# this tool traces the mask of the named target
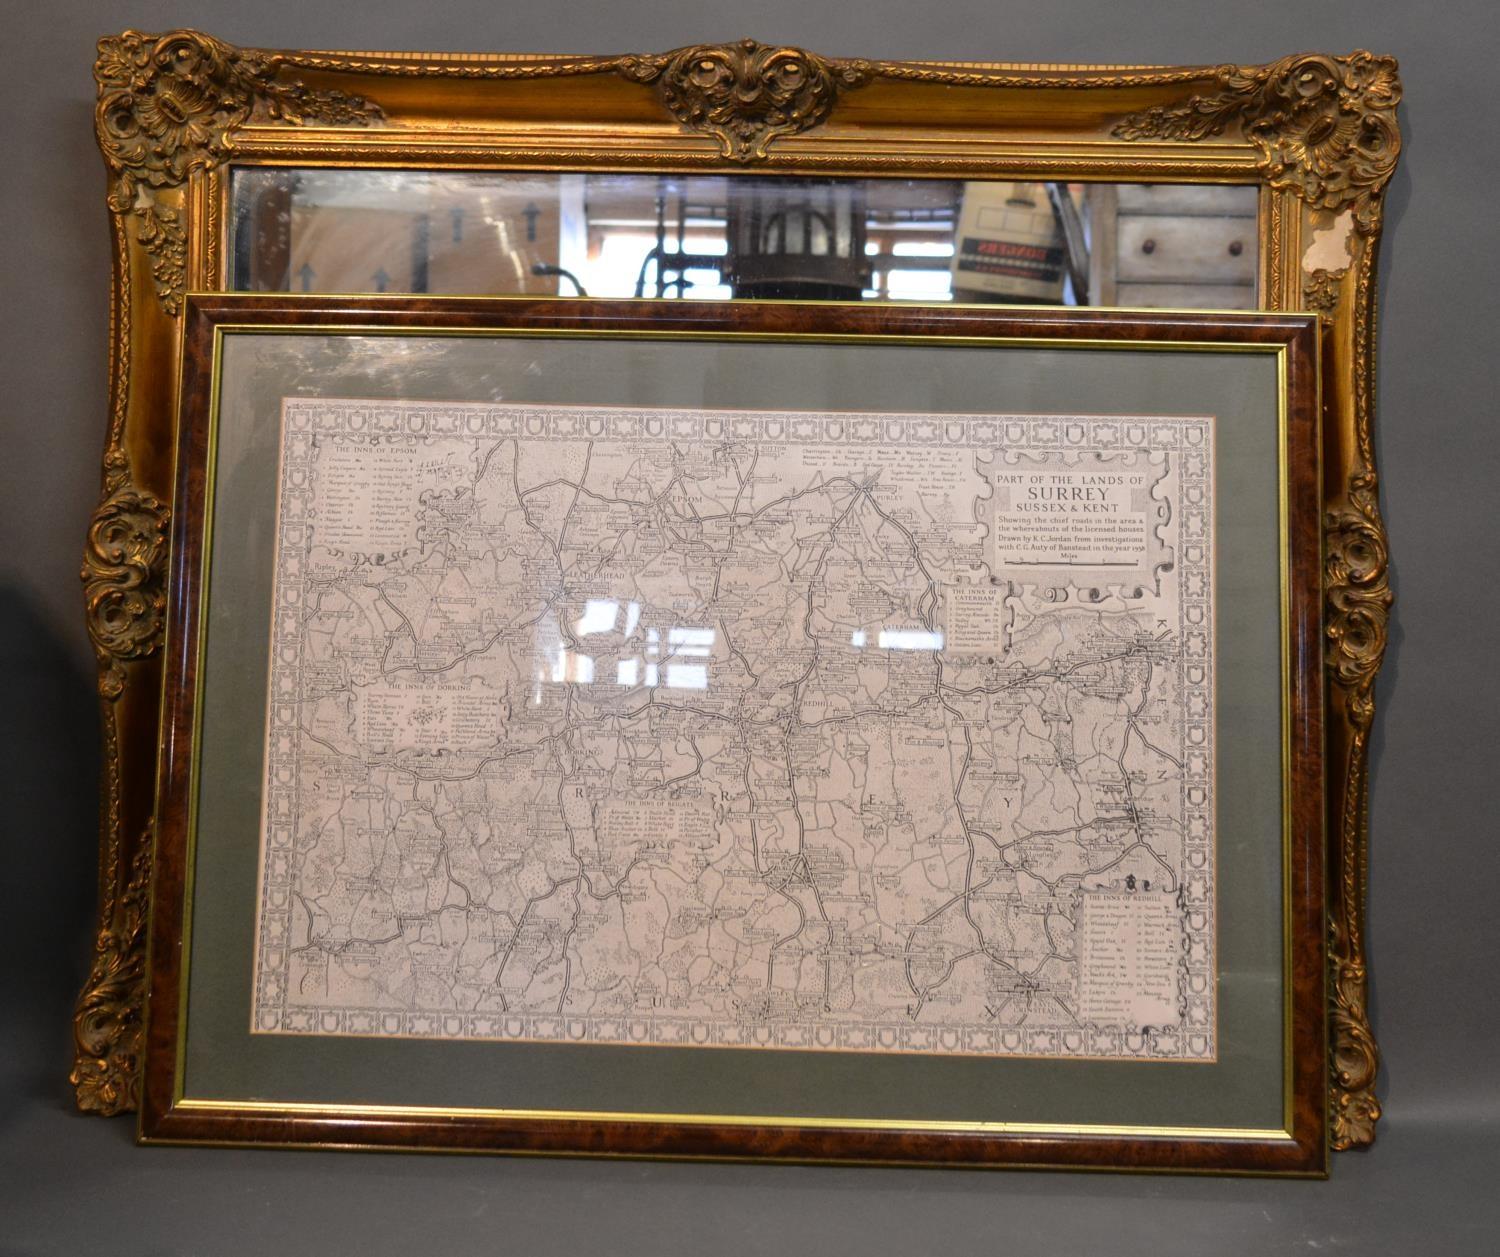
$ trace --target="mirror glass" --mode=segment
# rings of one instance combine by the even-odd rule
[[[1235,309],[1256,307],[1257,189],[1252,185],[1048,183],[746,175],[489,172],[237,167],[232,175],[231,286],[234,290],[341,293],[526,294],[619,298],[875,300]]]

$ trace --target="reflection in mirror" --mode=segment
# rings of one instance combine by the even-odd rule
[[[1256,188],[1249,185],[1105,184],[733,175],[576,174],[239,167],[232,182],[232,287],[237,290],[348,293],[524,294],[705,299],[750,298],[980,302],[1194,308],[1254,308],[1257,270]]]

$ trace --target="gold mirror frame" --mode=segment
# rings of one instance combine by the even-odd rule
[[[109,413],[100,500],[89,523],[82,570],[88,630],[98,658],[103,740],[99,918],[94,960],[76,1009],[74,1083],[79,1109],[110,1115],[138,1106],[162,646],[168,587],[174,405],[184,292],[227,288],[229,165],[285,165],[388,168],[810,173],[861,176],[1233,183],[1259,186],[1258,289],[1268,309],[1320,311],[1324,322],[1324,558],[1328,739],[1330,1142],[1337,1150],[1372,1142],[1380,1110],[1375,1094],[1379,1055],[1368,1017],[1365,906],[1369,737],[1391,599],[1373,445],[1377,260],[1384,190],[1399,156],[1397,63],[1389,56],[1296,54],[1259,67],[1054,66],[849,60],[750,41],[608,57],[243,50],[186,29],[158,36],[129,31],[98,43],[96,131],[106,164],[113,249]]]

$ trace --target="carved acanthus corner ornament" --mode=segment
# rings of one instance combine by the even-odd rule
[[[861,86],[871,78],[872,66],[864,61],[826,59],[798,48],[765,45],[751,39],[732,44],[691,46],[663,54],[626,57],[620,63],[619,72],[634,81],[656,85],[667,110],[685,126],[718,138],[724,157],[743,162],[765,159],[768,145],[775,137],[807,130],[827,119],[843,89]]]
[[[234,130],[251,120],[296,124],[363,125],[382,119],[378,107],[361,98],[330,91],[317,91],[279,77],[281,60],[277,55],[238,49],[195,31],[176,31],[158,37],[130,31],[100,40],[94,74],[99,88],[95,130],[113,181],[108,200],[111,211],[139,219],[138,240],[151,256],[157,293],[168,314],[178,313],[186,281],[186,235],[181,213],[162,204],[157,191],[184,184],[193,173],[214,168],[228,156]]]
[[[1395,59],[1359,51],[1345,58],[1302,53],[1259,67],[1219,66],[1215,72],[1224,90],[1213,95],[1195,96],[1180,104],[1156,106],[1123,119],[1112,132],[1124,140],[1201,140],[1223,134],[1231,122],[1240,121],[1245,137],[1259,149],[1269,186],[1293,191],[1312,208],[1336,211],[1353,206],[1357,228],[1366,233],[1378,228],[1381,191],[1395,168],[1401,144],[1395,116],[1401,90]]]
[[[146,942],[152,851],[150,825],[140,841],[125,891],[99,928],[91,971],[77,1002],[74,1021],[75,1065],[70,1075],[79,1109],[110,1116],[137,1108],[145,997]]]

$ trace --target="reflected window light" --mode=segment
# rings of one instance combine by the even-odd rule
[[[560,649],[553,663],[551,680],[556,683],[590,684],[594,679],[594,660],[589,656]]]
[[[887,295],[892,299],[915,300],[949,298],[952,292],[952,275],[950,271],[891,269],[886,278]]]
[[[631,659],[629,660],[619,660],[617,667],[617,685],[634,688],[639,682],[640,668],[637,660]]]
[[[716,636],[714,629],[677,627],[668,630],[668,644],[673,648],[672,653],[684,656],[709,656]]]
[[[639,622],[640,614],[640,605],[636,602],[632,601],[627,604],[626,611],[626,622],[623,635],[628,638],[633,634]]]
[[[575,635],[580,636],[609,632],[615,627],[618,611],[618,603],[613,600],[604,600],[588,599],[586,604],[583,616],[576,622],[574,629]]]
[[[704,665],[673,663],[666,667],[666,685],[670,688],[680,688],[706,690],[707,686],[707,669]]]
[[[861,629],[859,630],[854,630],[851,636],[851,645],[856,648],[863,648],[867,643],[867,636],[865,631]]]
[[[646,255],[655,243],[652,235],[642,232],[619,232],[606,235],[599,248],[597,255],[589,260],[580,273],[585,288],[591,296],[630,297],[634,294],[636,279]]]
[[[690,283],[686,295],[694,299],[705,300],[729,300],[734,296],[732,287],[721,282],[717,271],[700,268],[687,268],[682,275]]]
[[[878,637],[878,647],[886,649],[909,650],[942,650],[944,641],[942,632],[932,632],[921,630],[881,630]]]
[[[951,242],[928,241],[898,241],[891,246],[891,253],[896,256],[951,257],[955,251]]]
[[[535,705],[542,704],[543,684],[549,680],[559,682],[563,679],[559,673],[565,671],[558,623],[554,615],[549,613],[543,617],[536,627],[534,653],[536,681],[531,702]]]

